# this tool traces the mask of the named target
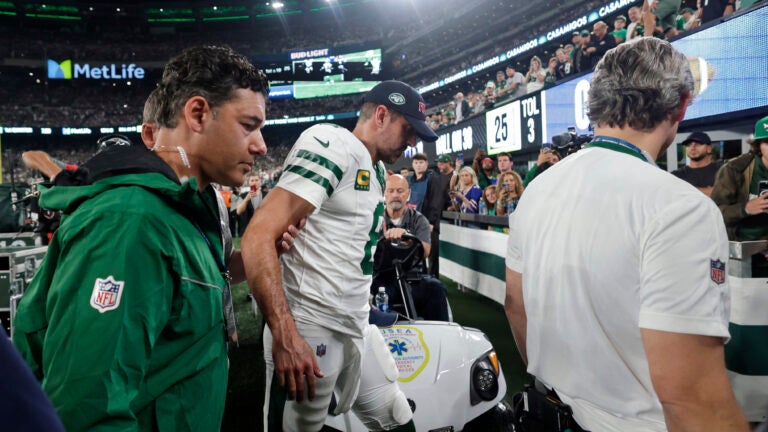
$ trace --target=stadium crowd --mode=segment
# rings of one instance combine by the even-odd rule
[[[48,58],[76,58],[113,59],[117,61],[160,62],[184,46],[200,43],[225,43],[250,56],[266,55],[320,45],[341,46],[375,41],[385,48],[386,75],[425,85],[450,75],[539,36],[552,27],[553,21],[568,22],[604,3],[596,0],[574,7],[554,2],[524,8],[515,12],[525,18],[526,26],[511,28],[492,4],[463,14],[437,14],[435,21],[442,23],[439,27],[415,25],[419,18],[401,18],[391,27],[350,24],[335,32],[318,32],[316,27],[293,27],[277,45],[272,38],[254,38],[249,31],[193,32],[174,35],[153,34],[134,29],[130,39],[117,32],[104,32],[97,44],[89,36],[75,31],[68,33],[34,30],[34,37],[22,29],[6,28],[1,34],[5,43],[0,45],[0,57],[9,60]],[[142,104],[151,87],[136,80],[129,86],[106,83],[101,86],[76,84],[56,85],[39,77],[14,74],[7,70],[2,72],[5,84],[0,90],[0,97],[7,101],[0,109],[2,124],[34,127],[59,126],[89,127],[110,125],[131,125],[140,123]],[[584,30],[563,36],[552,44],[510,59],[514,73],[507,77],[503,68],[485,80],[471,79],[460,85],[472,112],[461,114],[465,119],[510,97],[508,80],[524,80],[514,97],[549,86],[572,75],[591,70],[602,52],[588,56],[581,56],[581,50],[604,39],[597,37],[594,27],[587,36]],[[297,117],[321,113],[354,111],[360,95],[295,100],[283,99],[269,101],[268,112],[270,118]],[[636,6],[615,13],[606,19],[607,39],[620,43],[644,33],[642,7]],[[675,29],[659,28],[652,32],[659,38],[675,36],[717,16],[709,12],[715,2],[707,2],[702,6],[682,7],[675,15]],[[427,97],[433,127],[443,127],[456,122],[455,108],[449,105],[456,93],[437,91]],[[743,8],[752,4],[745,0],[738,5]]]

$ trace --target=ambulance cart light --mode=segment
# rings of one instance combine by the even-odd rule
[[[496,382],[496,379],[492,371],[485,369],[478,369],[475,373],[475,385],[481,395],[484,393],[488,393],[492,389]]]
[[[492,359],[496,357],[494,351],[490,351],[474,363],[471,369],[471,381],[470,404],[475,405],[483,401],[488,401],[492,400],[498,395],[499,389],[497,367]]]
[[[488,358],[492,365],[494,370],[497,375],[499,374],[499,367],[497,355],[495,351],[491,351],[488,356]]]

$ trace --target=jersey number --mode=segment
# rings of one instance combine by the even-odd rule
[[[368,234],[369,238],[364,247],[365,254],[361,263],[361,268],[364,275],[372,275],[373,273],[374,261],[373,263],[375,249],[377,245],[382,219],[384,212],[384,205],[380,201],[375,210],[373,216],[373,221],[371,229]]]

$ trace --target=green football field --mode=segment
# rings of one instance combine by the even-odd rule
[[[223,431],[261,430],[264,376],[263,350],[261,344],[261,319],[254,316],[250,302],[246,297],[248,291],[245,283],[233,286],[233,297],[240,340],[240,347],[230,352],[230,365],[229,386]],[[455,321],[463,325],[480,329],[486,333],[496,349],[507,383],[508,391],[507,396],[522,389],[523,384],[529,379],[514,343],[512,335],[501,305],[474,292],[460,292],[452,281],[443,279],[448,289],[448,299],[451,305]]]

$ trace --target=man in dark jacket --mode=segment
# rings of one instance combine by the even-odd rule
[[[764,117],[756,123],[754,135],[749,141],[751,148],[749,152],[730,161],[719,170],[715,182],[711,196],[722,212],[730,240],[744,241],[751,240],[768,239],[768,166],[768,117]]]
[[[267,152],[260,130],[265,120],[268,80],[247,59],[228,48],[207,46],[187,49],[169,62],[151,99],[158,103],[142,131],[142,138],[152,151],[140,146],[109,147],[81,167],[79,181],[68,187],[60,183],[40,195],[41,206],[64,211],[65,218],[52,240],[49,252],[20,304],[16,318],[14,342],[44,387],[67,430],[219,430],[226,396],[227,366],[223,305],[228,273],[217,195],[210,183],[238,186],[252,166],[255,156]],[[238,269],[231,268],[243,278],[242,260]]]
[[[437,162],[439,174],[431,176],[427,189],[427,193],[422,206],[424,216],[426,216],[430,224],[431,236],[431,249],[428,262],[428,270],[429,274],[435,277],[439,277],[439,243],[440,221],[443,211],[447,209],[450,203],[448,193],[450,188],[451,180],[455,174],[452,161],[450,155],[440,155]]]

